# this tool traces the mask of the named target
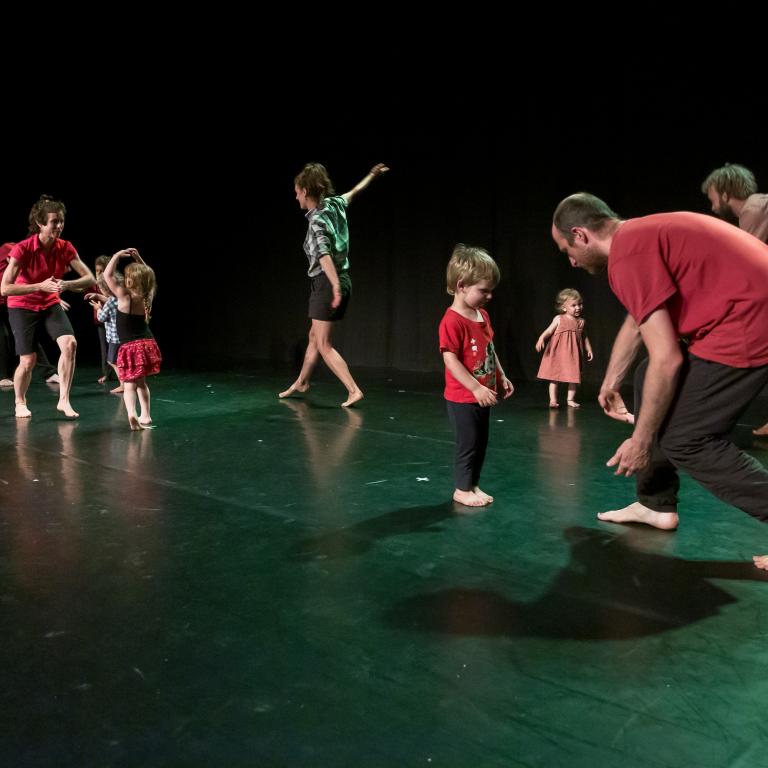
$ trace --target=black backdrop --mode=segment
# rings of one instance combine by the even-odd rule
[[[757,99],[729,84],[711,82],[693,70],[667,75],[626,75],[583,91],[559,89],[545,77],[525,83],[399,75],[396,88],[380,70],[373,80],[322,91],[300,76],[269,88],[238,78],[186,76],[168,69],[156,82],[151,98],[130,78],[119,79],[96,99],[85,93],[42,114],[34,109],[8,126],[4,185],[0,193],[0,223],[5,241],[23,238],[28,208],[42,191],[60,197],[69,208],[65,234],[91,266],[96,255],[135,245],[157,270],[159,286],[153,324],[169,365],[205,367],[262,361],[289,362],[300,359],[306,332],[306,261],[301,249],[306,224],[293,195],[293,177],[306,160],[325,162],[340,193],[351,187],[378,160],[388,163],[393,171],[375,183],[349,210],[354,301],[335,339],[351,365],[427,371],[442,367],[436,344],[437,323],[450,300],[443,287],[444,268],[455,241],[486,246],[500,265],[502,278],[490,308],[503,364],[514,379],[534,378],[538,362],[534,341],[553,316],[553,297],[563,286],[577,287],[585,296],[585,315],[596,356],[587,378],[599,380],[623,312],[603,280],[571,268],[549,239],[550,216],[559,199],[574,191],[591,190],[625,217],[670,210],[708,210],[698,186],[709,171],[727,161],[747,164],[768,191],[762,111]],[[96,346],[87,308],[76,298],[72,314],[78,330],[81,360],[96,359]]]

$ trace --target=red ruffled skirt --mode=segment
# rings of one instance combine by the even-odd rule
[[[124,343],[119,348],[117,356],[117,364],[118,374],[121,381],[133,381],[159,373],[162,360],[161,352],[154,338],[136,340]]]

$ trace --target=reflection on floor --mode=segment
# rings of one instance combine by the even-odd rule
[[[130,433],[120,402],[79,371],[73,401],[82,418],[69,422],[55,412],[55,391],[33,384],[30,421],[12,418],[13,393],[0,391],[0,504],[0,597],[3,671],[0,764],[10,766],[566,766],[728,766],[765,764],[766,732],[761,709],[768,693],[768,582],[750,563],[751,554],[768,552],[768,530],[684,480],[680,530],[674,533],[599,523],[594,512],[633,500],[633,485],[603,466],[628,429],[604,418],[587,392],[580,412],[547,410],[545,386],[523,385],[511,400],[495,409],[483,487],[497,498],[491,507],[472,515],[450,502],[452,440],[437,377],[371,372],[359,376],[367,397],[359,409],[341,410],[339,384],[324,378],[301,400],[278,401],[276,394],[289,379],[263,373],[163,374],[152,383],[156,430]],[[768,462],[768,441],[753,441],[748,428],[766,420],[765,400],[748,413],[735,438],[761,461]]]

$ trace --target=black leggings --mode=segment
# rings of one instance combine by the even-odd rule
[[[446,400],[448,414],[454,431],[455,441],[455,456],[454,469],[455,487],[460,490],[468,491],[477,486],[486,454],[489,432],[490,407],[485,407],[475,403],[458,403]]]

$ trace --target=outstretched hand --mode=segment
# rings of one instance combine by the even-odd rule
[[[609,467],[617,466],[615,474],[630,477],[636,472],[643,470],[648,464],[650,460],[650,454],[648,449],[643,447],[636,442],[633,437],[621,443],[614,456],[605,464]]]
[[[378,163],[371,169],[370,174],[375,177],[377,177],[389,171],[389,167],[382,163]]]

